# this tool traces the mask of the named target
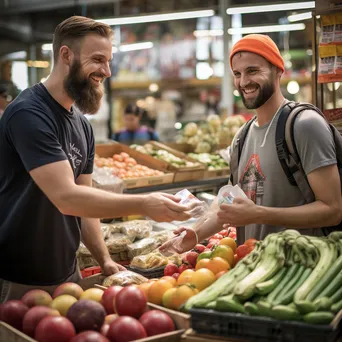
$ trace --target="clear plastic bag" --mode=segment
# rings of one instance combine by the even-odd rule
[[[119,233],[113,233],[115,234],[111,234],[110,238],[105,241],[107,247],[110,254],[113,254],[122,252],[127,251],[128,245],[132,242],[126,235]]]
[[[133,267],[141,269],[151,269],[160,267],[164,266],[168,264],[168,258],[162,255],[161,253],[157,252],[153,252],[146,255],[142,255],[134,257],[130,265],[132,267]]]
[[[114,175],[113,174],[113,169],[109,167],[101,167],[101,168],[94,165],[93,175],[92,173],[93,186],[100,189],[116,193],[123,193],[124,187],[125,189],[124,182],[121,178],[120,178]]]
[[[202,201],[201,201],[196,197],[188,190],[187,189],[183,189],[175,194],[175,196],[180,198],[182,200],[178,203],[189,207],[189,209],[188,213],[194,218],[198,218],[204,215],[209,209],[209,207],[206,202]]]
[[[127,246],[128,254],[129,259],[133,259],[135,256],[148,254],[155,250],[161,244],[158,244],[157,240],[153,238],[147,238],[140,240],[133,243]]]
[[[107,287],[115,285],[123,286],[134,285],[132,284],[139,285],[148,281],[148,279],[138,274],[131,271],[125,270],[127,271],[121,271],[114,274],[104,279],[102,285]]]
[[[237,185],[234,186],[230,185],[226,185],[221,188],[220,189],[218,193],[218,201],[219,205],[224,204],[222,203],[228,204],[232,204],[235,198],[239,197],[246,198],[248,198],[247,197],[243,190]]]

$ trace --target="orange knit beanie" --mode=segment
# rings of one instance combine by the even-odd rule
[[[230,65],[232,68],[232,59],[234,55],[238,52],[242,52],[242,51],[255,53],[263,57],[271,63],[280,69],[284,72],[285,68],[284,67],[284,61],[280,53],[278,48],[274,42],[269,36],[260,34],[251,34],[244,37],[240,40],[234,45],[230,55]]]

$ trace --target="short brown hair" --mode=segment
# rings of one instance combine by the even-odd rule
[[[57,63],[60,48],[64,45],[68,45],[71,48],[82,38],[89,34],[94,33],[112,40],[113,32],[110,26],[106,24],[98,22],[90,18],[85,17],[81,16],[72,16],[62,22],[56,27],[53,38],[53,54],[54,62]]]

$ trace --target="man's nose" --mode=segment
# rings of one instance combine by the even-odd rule
[[[240,87],[243,88],[249,84],[250,82],[248,75],[241,74],[240,79]]]

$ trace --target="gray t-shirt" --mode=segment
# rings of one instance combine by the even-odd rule
[[[279,111],[270,123],[264,126],[260,127],[255,123],[251,125],[242,150],[238,173],[239,185],[244,191],[249,199],[253,200],[256,204],[268,207],[293,207],[305,204],[305,200],[297,187],[290,184],[282,168],[277,155],[275,141],[276,128],[279,115]],[[295,122],[294,129],[294,136],[299,156],[304,170],[307,175],[311,172],[321,167],[336,164],[336,152],[333,137],[329,127],[325,120],[317,113],[311,110],[307,110],[298,115]],[[249,238],[254,238],[260,240],[270,233],[282,231],[287,228],[281,226],[277,227],[264,224],[253,224],[238,229],[238,242],[242,243]],[[300,233],[309,235],[321,235],[321,229],[301,229]]]

